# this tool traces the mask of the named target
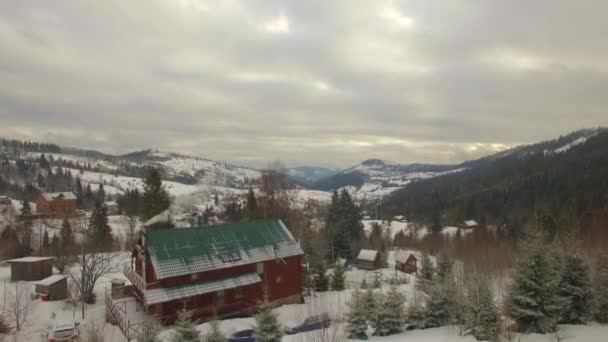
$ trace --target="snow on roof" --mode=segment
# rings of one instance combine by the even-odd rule
[[[42,195],[47,201],[51,201],[59,197],[63,197],[65,199],[71,200],[75,200],[76,196],[71,192],[57,192],[53,193],[43,193]]]
[[[413,254],[409,252],[402,250],[400,250],[395,253],[395,261],[396,261],[400,263],[406,263],[406,262],[410,256],[413,256]]]
[[[468,220],[464,222],[465,226],[471,227],[476,226],[479,224],[474,220]]]
[[[107,201],[103,203],[107,206],[116,206],[118,205],[116,201]]]
[[[49,286],[54,284],[68,277],[67,276],[67,275],[56,274],[50,276],[35,283],[37,285],[45,286]]]
[[[357,258],[359,260],[371,261],[375,261],[378,253],[378,251],[372,250],[361,249]]]
[[[42,257],[28,256],[30,257],[25,257],[7,260],[8,263],[27,263],[45,261],[55,259],[52,257]]]

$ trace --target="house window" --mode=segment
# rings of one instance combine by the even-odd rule
[[[227,263],[227,262],[231,262],[231,258],[229,253],[222,253],[218,255],[222,262]]]
[[[240,261],[241,259],[240,253],[238,251],[234,251],[229,253],[232,260],[232,261],[237,262],[235,261]]]
[[[243,288],[236,288],[235,291],[235,299],[239,300],[243,298],[244,296],[243,292]]]
[[[275,280],[277,284],[279,284],[283,282],[283,280],[281,276],[277,276]]]
[[[219,290],[221,291],[216,292],[216,305],[219,306],[223,306],[224,304],[224,290]]]
[[[256,268],[258,275],[262,275],[264,272],[264,263],[260,263],[262,262],[256,264]]]
[[[191,280],[194,281],[198,280],[199,279],[198,274],[192,274],[191,276]]]

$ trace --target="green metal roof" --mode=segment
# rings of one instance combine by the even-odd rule
[[[147,304],[155,304],[174,300],[187,298],[199,295],[251,285],[261,282],[261,279],[257,273],[247,273],[239,275],[206,282],[177,286],[169,288],[162,288],[147,290],[144,291],[144,296]]]
[[[301,249],[292,236],[280,220],[260,220],[240,223],[188,228],[148,230],[145,235],[146,248],[150,254],[152,262],[160,279],[214,269],[284,257],[303,254]]]

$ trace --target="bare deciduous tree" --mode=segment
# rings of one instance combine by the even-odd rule
[[[92,248],[83,248],[80,256],[77,261],[81,269],[76,269],[69,272],[70,277],[76,285],[82,304],[82,318],[84,318],[84,303],[92,303],[96,300],[93,291],[96,284],[99,279],[106,274],[111,273],[116,271],[118,267],[118,259],[116,253],[103,253],[92,250]]]
[[[20,282],[15,283],[14,291],[15,292],[11,291],[8,296],[8,300],[6,308],[5,307],[7,317],[12,323],[16,331],[20,331],[24,326],[27,322],[29,315],[29,308],[28,287],[26,283]]]

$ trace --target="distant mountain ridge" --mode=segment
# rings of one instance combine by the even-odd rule
[[[597,210],[608,212],[608,128],[596,128],[576,131],[558,138],[533,144],[519,146],[496,154],[460,164],[461,172],[449,174],[412,183],[384,198],[379,208],[383,215],[405,214],[416,220],[451,225],[472,218],[500,226],[521,228],[539,215],[548,215],[556,220],[577,220],[587,213]]]

